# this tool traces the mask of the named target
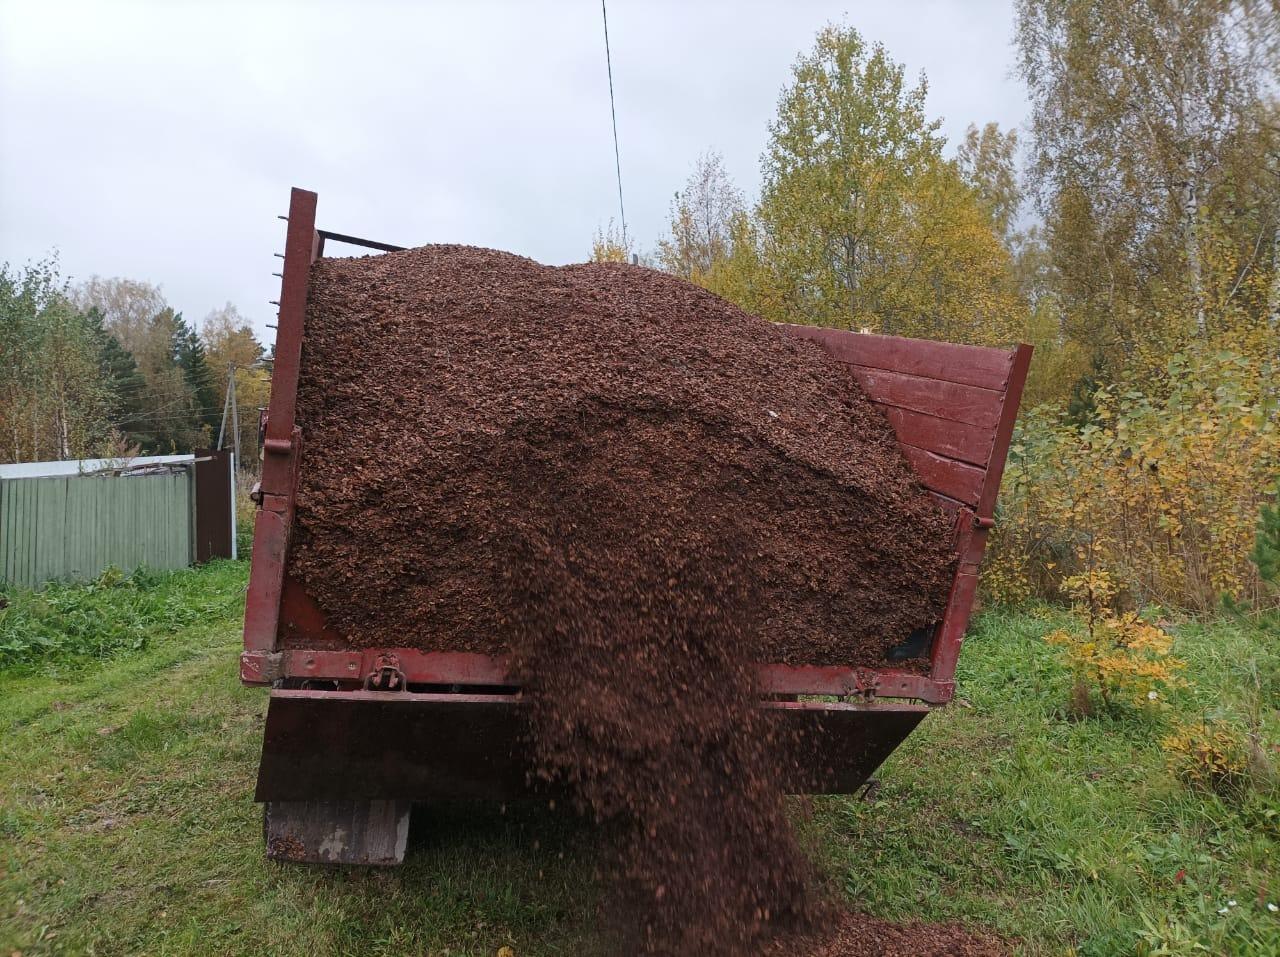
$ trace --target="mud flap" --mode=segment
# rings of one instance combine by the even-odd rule
[[[403,861],[408,836],[411,802],[403,800],[372,800],[368,801],[274,801],[265,803],[264,834],[268,859],[302,863],[374,866],[395,866]]]
[[[283,803],[330,802],[336,806],[362,802],[451,799],[509,800],[529,795],[533,769],[525,746],[523,718],[515,695],[422,694],[401,692],[272,690],[255,798],[260,802]],[[930,711],[926,706],[888,701],[858,703],[810,701],[764,703],[773,719],[800,733],[794,771],[781,783],[792,793],[851,793],[861,786]]]

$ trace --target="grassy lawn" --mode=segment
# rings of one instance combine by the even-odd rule
[[[0,822],[0,954],[493,954],[505,944],[521,955],[577,953],[591,944],[593,835],[590,830],[540,808],[432,807],[416,810],[406,865],[390,872],[334,871],[269,864],[262,857],[260,811],[251,800],[266,694],[238,686],[235,664],[245,565],[221,562],[204,570],[55,591],[46,597],[10,594],[0,623]],[[958,919],[1018,938],[1024,954],[1280,954],[1280,876],[1280,799],[1273,788],[1256,788],[1228,799],[1189,790],[1166,768],[1159,715],[1069,721],[1062,716],[1069,680],[1044,636],[1061,618],[1054,610],[985,613],[966,646],[960,673],[962,703],[932,716],[882,770],[874,799],[821,797],[809,823],[833,880],[865,910],[891,918]],[[1269,741],[1279,740],[1280,634],[1257,625],[1226,621],[1179,626],[1175,652],[1187,660],[1188,685],[1171,705],[1185,715],[1209,714],[1238,720],[1261,713]]]

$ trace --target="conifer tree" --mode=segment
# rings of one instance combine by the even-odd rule
[[[193,425],[198,429],[206,426],[211,429],[216,428],[219,420],[218,392],[207,359],[204,346],[196,332],[187,324],[180,313],[174,315],[173,340],[173,351],[174,359],[192,396],[193,404]]]
[[[1251,557],[1262,579],[1274,586],[1280,586],[1280,483],[1278,481],[1273,503],[1262,507],[1258,525],[1255,546]]]

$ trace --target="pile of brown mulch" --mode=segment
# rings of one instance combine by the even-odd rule
[[[529,745],[543,780],[567,787],[577,810],[597,820],[613,838],[610,922],[624,953],[735,954],[814,924],[813,874],[789,826],[783,790],[797,742],[779,738],[759,704],[753,662],[869,664],[942,612],[952,571],[947,519],[916,484],[887,424],[844,370],[814,344],[797,341],[696,287],[649,270],[611,264],[550,269],[503,253],[446,245],[359,260],[322,260],[313,269],[299,400],[303,458],[291,567],[349,643],[506,653],[528,703]]]
[[[917,485],[888,425],[843,367],[814,343],[799,341],[700,288],[653,270],[609,263],[551,269],[510,254],[459,246],[430,246],[384,256],[319,261],[312,270],[298,408],[304,448],[291,568],[351,646],[392,645],[492,653],[510,650],[512,624],[525,610],[505,603],[497,584],[508,571],[514,530],[533,521],[554,525],[556,546],[574,551],[580,515],[569,507],[532,512],[535,491],[550,495],[613,484],[622,507],[613,515],[593,516],[593,529],[616,540],[636,533],[628,496],[646,496],[685,538],[732,531],[750,559],[760,619],[760,655],[784,663],[877,665],[887,649],[940,618],[952,572],[948,522]],[[664,475],[646,464],[668,457],[695,465],[684,475]],[[630,472],[618,472],[609,457],[625,452],[637,459]]]

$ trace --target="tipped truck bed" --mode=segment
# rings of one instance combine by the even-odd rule
[[[243,683],[272,687],[255,800],[265,803],[268,852],[272,857],[316,862],[392,864],[402,859],[410,802],[434,798],[511,798],[527,793],[527,763],[520,741],[519,696],[500,657],[396,647],[338,651],[316,604],[288,571],[288,550],[301,448],[306,439],[294,421],[310,266],[331,240],[395,252],[399,247],[315,229],[316,193],[293,189],[288,221],[270,406],[266,417],[260,505],[256,520],[240,672]],[[868,396],[883,409],[922,482],[953,517],[953,541],[959,560],[944,617],[928,638],[929,671],[760,664],[763,704],[781,721],[798,723],[807,729],[802,780],[790,782],[795,791],[846,793],[859,787],[930,711],[953,697],[955,667],[974,602],[979,568],[1031,355],[1031,346],[999,349],[786,325],[788,334],[815,340],[850,368]],[[804,700],[804,696],[834,696],[839,700]]]

